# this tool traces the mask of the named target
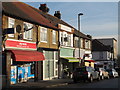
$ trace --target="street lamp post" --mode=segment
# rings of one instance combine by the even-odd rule
[[[78,29],[80,33],[80,16],[84,14],[83,13],[79,13],[78,16]],[[79,44],[78,42],[79,46],[79,62],[80,60],[80,45],[81,47],[80,42],[80,34],[79,36]],[[82,66],[83,62],[81,58],[80,66]]]

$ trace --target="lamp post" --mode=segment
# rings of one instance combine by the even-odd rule
[[[79,13],[78,16],[78,29],[80,33],[80,16],[84,14],[83,13]],[[78,42],[79,46],[79,62],[80,60],[80,45],[81,47],[80,42],[80,34],[79,36],[79,44]],[[81,58],[80,66],[82,66],[83,62]]]

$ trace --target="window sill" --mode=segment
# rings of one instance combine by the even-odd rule
[[[51,43],[55,45],[58,43]]]
[[[23,40],[27,40],[31,41],[32,39],[23,38]]]
[[[39,41],[42,43],[47,43],[47,41]]]

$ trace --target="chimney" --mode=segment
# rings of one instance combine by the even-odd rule
[[[60,11],[55,11],[55,12],[54,16],[60,19],[61,19],[61,15]]]
[[[46,4],[40,4],[40,5],[39,9],[44,12],[47,13],[49,12],[49,9]]]

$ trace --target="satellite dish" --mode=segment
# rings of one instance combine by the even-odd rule
[[[21,29],[21,25],[17,25],[16,27],[16,31],[19,33],[20,33],[22,28]]]

